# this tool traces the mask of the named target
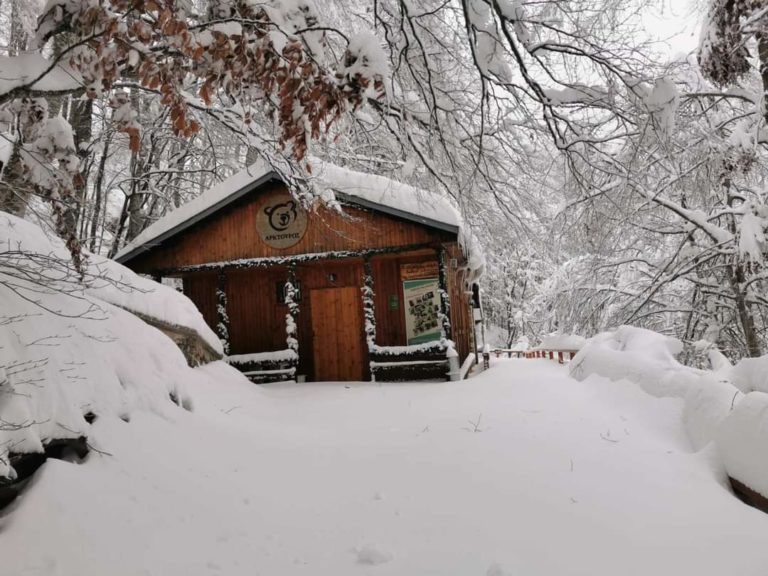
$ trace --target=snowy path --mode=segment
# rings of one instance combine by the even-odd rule
[[[542,360],[499,361],[488,373],[461,383],[344,386],[338,384],[250,386],[232,378],[219,366],[221,386],[214,390],[192,383],[196,413],[182,413],[172,422],[145,413],[128,423],[101,419],[95,423],[98,441],[112,456],[93,456],[82,466],[56,462],[48,463],[29,492],[0,522],[0,574],[193,576],[200,575],[393,575],[520,576],[715,575],[764,576],[768,571],[768,517],[739,503],[719,482],[705,453],[692,455],[680,421],[681,401],[652,398],[631,385],[592,379],[579,383],[568,378],[563,367]]]

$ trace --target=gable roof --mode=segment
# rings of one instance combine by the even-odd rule
[[[313,170],[312,183],[321,199],[330,205],[336,202],[346,203],[381,212],[399,218],[458,235],[461,228],[461,217],[455,208],[443,197],[381,176],[358,172],[313,159],[311,163]],[[211,188],[196,198],[169,213],[148,227],[116,254],[115,260],[123,264],[209,217],[240,199],[258,190],[270,182],[283,182],[281,176],[268,164],[260,161]]]

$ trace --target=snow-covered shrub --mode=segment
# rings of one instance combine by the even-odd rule
[[[591,374],[597,374],[613,380],[625,379],[637,383],[649,394],[660,397],[671,396],[684,398],[690,387],[698,383],[703,372],[682,365],[674,357],[682,351],[682,344],[679,340],[645,329],[628,326],[622,326],[615,330],[599,334],[589,340],[572,361],[569,367],[572,376],[581,381]]]
[[[583,380],[593,374],[605,377],[615,381],[628,380],[637,384],[649,394],[659,397],[675,397],[685,399],[683,418],[689,438],[695,450],[699,450],[712,441],[720,425],[743,395],[727,379],[724,374],[690,368],[679,363],[675,357],[682,349],[682,344],[679,340],[641,328],[622,326],[614,331],[602,333],[589,340],[569,365],[571,375],[578,380]]]

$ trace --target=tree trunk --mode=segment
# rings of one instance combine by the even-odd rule
[[[91,252],[96,252],[96,236],[101,215],[103,188],[103,183],[105,171],[106,161],[108,157],[112,134],[110,131],[105,132],[103,148],[94,185],[93,211],[90,224],[89,239],[89,248]]]
[[[88,160],[89,156],[89,150],[88,146],[92,138],[93,101],[89,99],[72,101],[69,120],[74,132],[74,141],[79,162],[79,167],[81,178],[77,180],[73,196],[74,204],[72,208],[76,222],[80,222],[84,215],[84,208],[87,192],[87,181],[90,168]]]
[[[743,265],[737,264],[729,267],[729,282],[734,296],[740,324],[744,335],[747,352],[750,357],[756,357],[761,356],[761,348],[759,338],[755,326],[754,317],[746,299],[746,295],[742,288],[745,281],[745,277]]]

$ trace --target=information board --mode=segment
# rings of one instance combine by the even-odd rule
[[[408,345],[420,344],[441,339],[441,327],[439,321],[440,299],[438,278],[427,278],[426,279],[408,280],[403,281],[404,308],[407,340]]]

